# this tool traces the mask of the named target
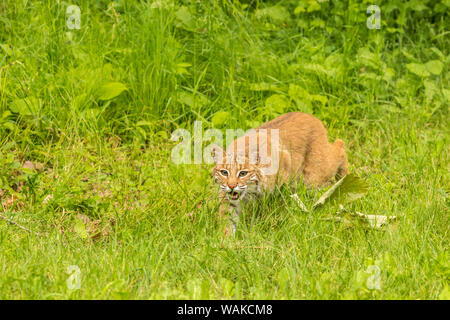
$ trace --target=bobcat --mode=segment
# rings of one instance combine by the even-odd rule
[[[341,177],[346,175],[348,171],[344,142],[339,139],[332,144],[328,143],[327,132],[321,121],[312,115],[299,112],[292,112],[280,116],[248,132],[231,143],[225,151],[218,146],[213,146],[212,153],[215,164],[212,173],[216,183],[220,186],[219,195],[221,202],[219,211],[222,218],[229,212],[230,223],[225,230],[225,234],[235,233],[243,203],[261,194],[265,190],[271,192],[278,185],[284,184],[290,180],[298,181],[302,178],[304,184],[308,187],[319,187],[328,183],[337,175]]]

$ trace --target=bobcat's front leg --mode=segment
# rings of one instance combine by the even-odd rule
[[[219,212],[221,220],[226,223],[224,234],[225,232],[225,236],[233,235],[234,237],[236,231],[237,225],[239,221],[239,217],[241,212],[241,205],[239,202],[235,203],[231,203],[226,197],[223,197],[220,205]]]

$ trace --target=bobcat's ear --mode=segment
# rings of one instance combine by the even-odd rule
[[[215,164],[223,164],[226,156],[226,152],[219,146],[215,144],[213,144],[211,150],[212,148],[212,156]]]

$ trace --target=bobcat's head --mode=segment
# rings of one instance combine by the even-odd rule
[[[244,156],[238,156],[226,153],[224,150],[217,146],[213,150],[213,157],[215,164],[212,173],[216,183],[220,185],[220,192],[223,194],[232,202],[243,200],[248,194],[258,193],[260,189],[261,174],[257,160],[255,164],[250,163],[249,158]]]

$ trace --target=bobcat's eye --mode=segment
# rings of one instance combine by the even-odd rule
[[[246,171],[240,171],[239,173],[239,177],[243,177],[247,175],[249,173]]]
[[[224,176],[228,176],[228,171],[226,170],[220,170],[220,173]]]

